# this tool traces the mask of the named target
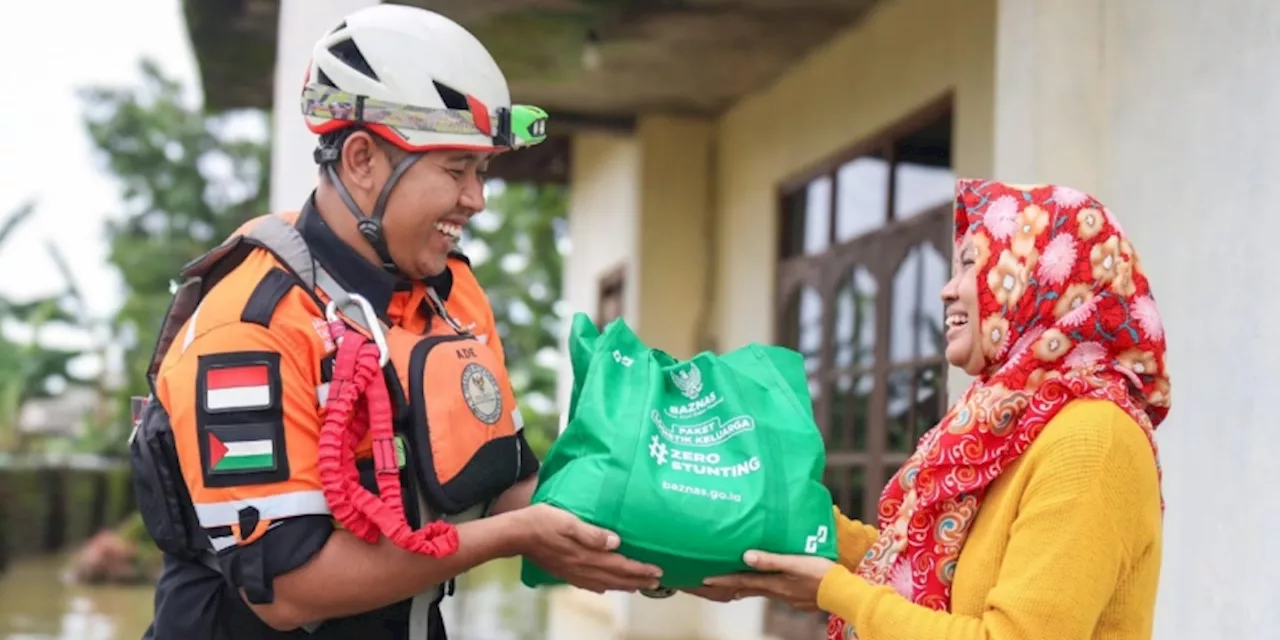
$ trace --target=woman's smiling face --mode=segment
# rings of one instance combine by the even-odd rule
[[[980,344],[980,317],[979,313],[976,252],[971,232],[965,235],[955,250],[952,268],[952,276],[940,292],[945,307],[946,341],[945,355],[949,363],[971,375],[979,375],[986,364]]]

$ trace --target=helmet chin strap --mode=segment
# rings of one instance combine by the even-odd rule
[[[411,153],[401,160],[396,166],[382,189],[371,213],[365,215],[340,179],[332,162],[325,163],[325,170],[331,182],[350,211],[357,219],[358,229],[363,237],[372,245],[382,263],[382,268],[389,273],[399,276],[404,274],[394,262],[389,253],[382,225],[382,221],[387,201],[392,190],[402,176],[423,154]]]

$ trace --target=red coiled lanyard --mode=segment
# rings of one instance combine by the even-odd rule
[[[403,508],[399,468],[392,424],[393,408],[382,370],[390,357],[378,318],[367,299],[355,294],[348,294],[351,300],[359,305],[374,338],[372,342],[360,332],[349,329],[336,313],[337,304],[331,300],[325,310],[331,335],[338,345],[333,375],[328,391],[326,410],[319,437],[319,471],[324,494],[334,517],[350,532],[369,543],[375,543],[381,533],[402,549],[438,558],[454,553],[458,547],[458,537],[455,525],[442,521],[432,522],[415,532],[408,523]],[[378,492],[376,496],[360,484],[355,455],[358,444],[371,431]]]

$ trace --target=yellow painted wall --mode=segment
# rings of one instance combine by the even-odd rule
[[[637,225],[637,272],[635,282],[638,295],[638,335],[648,343],[680,358],[692,357],[701,347],[698,336],[700,320],[711,313],[706,293],[709,287],[709,256],[714,252],[714,230],[709,226],[713,178],[711,174],[715,122],[711,119],[659,116],[645,116],[640,119],[637,132],[641,153],[640,183],[642,188]]]
[[[630,274],[635,270],[636,234],[639,201],[640,151],[638,143],[632,136],[600,133],[580,133],[573,138],[571,179],[572,189],[568,210],[568,226],[571,248],[564,265],[564,297],[570,313],[583,312],[594,316],[597,310],[599,278],[620,266]],[[566,407],[572,386],[572,376],[566,351],[558,376],[558,400],[561,408]],[[635,288],[629,286],[623,311],[629,323],[636,320]]]
[[[980,175],[991,171],[992,160],[996,0],[890,0],[872,12],[861,24],[817,50],[768,88],[742,101],[723,116],[718,130],[717,217],[717,336],[721,350],[752,342],[773,340],[774,265],[778,234],[777,185],[878,132],[950,92],[954,93],[955,123],[954,162],[958,175]]]

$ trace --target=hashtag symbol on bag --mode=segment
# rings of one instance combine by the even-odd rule
[[[657,435],[653,435],[649,447],[649,453],[652,458],[654,458],[659,465],[664,465],[666,461],[668,451],[666,446],[662,443]]]

